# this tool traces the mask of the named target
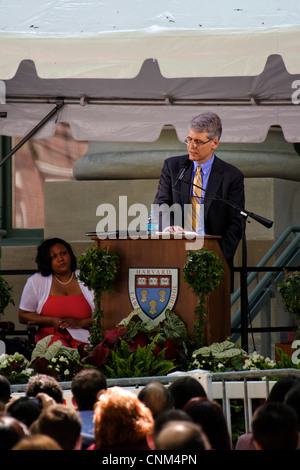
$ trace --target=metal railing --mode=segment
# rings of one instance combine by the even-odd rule
[[[213,398],[222,400],[223,411],[228,425],[229,430],[231,430],[230,400],[235,399],[242,399],[244,407],[245,431],[247,433],[251,432],[252,410],[252,400],[257,398],[262,399],[267,399],[271,390],[272,386],[276,383],[276,379],[290,376],[294,376],[300,379],[300,369],[271,369],[267,370],[244,371],[216,373],[212,374],[212,379],[215,383],[219,382],[221,389],[213,388],[214,391]]]
[[[247,284],[248,288],[254,281],[256,284],[248,295],[248,314],[247,323],[249,332],[266,332],[291,330],[292,327],[278,326],[272,327],[270,323],[265,328],[250,328],[249,326],[265,306],[268,311],[267,317],[270,322],[270,303],[275,294],[278,283],[282,282],[286,271],[290,271],[299,270],[300,254],[300,226],[291,226],[286,229],[259,263],[256,267],[247,267],[248,272],[250,273],[247,277]],[[241,308],[238,307],[231,320],[232,341],[237,342],[241,334]],[[241,293],[240,287],[231,297],[231,308],[233,310],[240,299]],[[268,266],[273,257],[277,257],[272,266]],[[294,234],[294,239],[288,243],[288,238]],[[259,273],[265,272],[263,277],[259,280]],[[240,272],[241,268],[234,268],[235,272]],[[286,247],[282,248],[287,243]]]

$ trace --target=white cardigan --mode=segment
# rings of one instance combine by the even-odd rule
[[[33,312],[40,314],[43,306],[48,298],[49,295],[53,277],[52,274],[48,276],[44,276],[40,273],[36,273],[28,279],[24,287],[21,298],[19,308],[24,311]],[[94,311],[94,293],[87,288],[81,281],[77,279],[82,292],[91,307],[92,311]],[[78,276],[80,271],[76,270],[75,275]]]

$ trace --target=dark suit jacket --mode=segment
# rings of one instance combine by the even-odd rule
[[[205,193],[204,202],[204,221],[206,234],[211,235],[218,235],[222,236],[220,243],[223,254],[229,266],[232,267],[234,254],[242,237],[242,225],[240,214],[236,207],[244,209],[244,177],[240,170],[220,159],[215,154],[215,158],[211,170],[209,179]],[[174,186],[179,173],[189,158],[188,154],[169,158],[165,160],[162,170],[157,193],[154,202],[156,204],[166,204],[170,206],[174,204],[179,204],[181,208],[186,204],[189,204],[190,187],[193,165],[191,164],[185,173],[183,179]],[[215,199],[214,196],[227,200],[236,205],[235,208],[219,199]],[[163,221],[160,230],[167,226]],[[170,225],[174,225],[174,220],[170,219]]]

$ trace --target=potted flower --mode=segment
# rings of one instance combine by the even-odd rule
[[[298,333],[299,335],[300,315],[300,271],[290,273],[286,273],[284,280],[281,284],[278,285],[279,291],[284,304],[285,309],[287,311],[295,316],[298,324]]]
[[[287,273],[286,272],[284,282],[278,285],[279,291],[285,307],[288,312],[294,314],[299,324],[300,316],[300,271],[295,271],[297,272]]]
[[[278,284],[278,289],[284,305],[286,311],[294,315],[297,321],[298,326],[296,332],[296,334],[299,338],[300,334],[300,327],[299,329],[300,321],[300,271],[294,271],[296,272],[285,273],[284,281],[280,284]],[[284,343],[280,343],[280,348],[285,350],[288,355],[291,355],[291,340],[286,347]],[[278,348],[279,344],[275,344],[275,348]]]

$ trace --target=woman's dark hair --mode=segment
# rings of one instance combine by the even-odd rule
[[[28,429],[33,422],[37,420],[42,410],[41,406],[35,401],[28,397],[22,396],[11,402],[7,408],[6,413],[10,416],[25,424]]]
[[[50,248],[55,245],[58,244],[64,245],[68,251],[71,259],[71,271],[75,271],[77,267],[77,261],[72,249],[69,243],[62,239],[58,238],[52,238],[43,241],[38,248],[36,259],[38,270],[43,276],[48,276],[51,274],[53,274],[52,265],[50,254]]]
[[[222,409],[219,404],[202,397],[194,397],[184,406],[184,410],[193,420],[193,421],[201,426],[211,445],[214,450],[231,450],[231,441],[226,421]]]
[[[177,379],[169,386],[169,390],[173,398],[174,403],[174,407],[178,409],[183,409],[185,404],[192,398],[197,397],[206,397],[206,393],[203,387],[199,381],[193,377],[189,376],[184,376]]]

